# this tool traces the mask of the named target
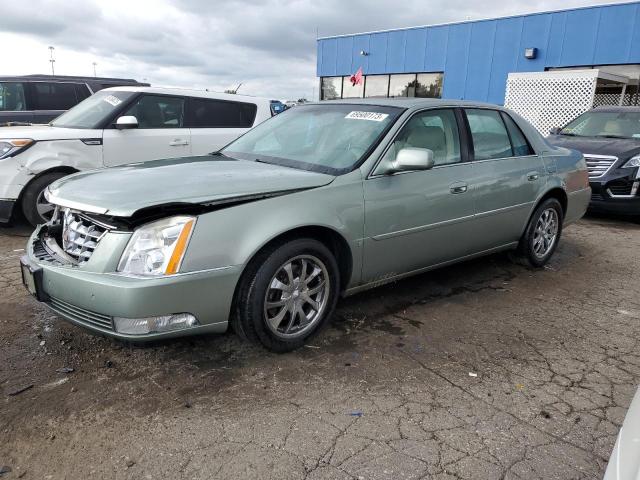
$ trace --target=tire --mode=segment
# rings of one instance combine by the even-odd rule
[[[43,196],[45,189],[53,182],[68,175],[69,173],[55,172],[46,173],[36,178],[28,184],[23,193],[21,202],[22,210],[24,215],[31,225],[35,227],[39,224],[45,223],[50,220],[50,215],[47,217],[43,208],[44,205],[49,205],[46,201]],[[53,214],[53,208],[46,213]]]
[[[554,253],[561,237],[563,220],[563,210],[559,201],[554,198],[548,198],[539,205],[534,212],[520,241],[517,253],[517,257],[530,266],[538,268],[543,267],[550,259]]]
[[[325,326],[334,311],[340,291],[339,269],[335,257],[327,247],[319,241],[308,238],[300,238],[267,248],[256,256],[248,265],[241,279],[235,302],[235,317],[232,321],[232,325],[237,334],[254,342],[262,344],[268,350],[279,353],[289,352],[300,347]],[[302,276],[303,266],[306,275]]]

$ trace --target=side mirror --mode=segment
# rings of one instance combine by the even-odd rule
[[[551,129],[550,132],[551,135],[558,135],[560,133],[561,129],[560,127],[555,127]]]
[[[415,148],[403,148],[397,153],[396,158],[392,163],[389,173],[393,173],[405,171],[428,170],[434,167],[435,163],[434,158],[434,153],[431,149]]]
[[[115,127],[120,130],[138,128],[138,119],[134,116],[122,116],[116,119]]]

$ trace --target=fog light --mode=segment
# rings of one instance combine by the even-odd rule
[[[199,324],[194,315],[186,313],[170,315],[153,317],[139,318],[130,318],[114,317],[114,325],[117,332],[132,335],[141,335],[145,334],[166,332],[180,330],[193,327]]]

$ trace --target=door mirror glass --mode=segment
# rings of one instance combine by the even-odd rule
[[[138,121],[136,117],[130,115],[128,116],[122,116],[117,119],[115,125],[118,130],[138,128]]]
[[[405,171],[428,170],[434,167],[435,163],[434,158],[434,153],[432,150],[424,148],[415,148],[407,147],[398,151],[394,162],[392,162],[389,173],[392,173]]]

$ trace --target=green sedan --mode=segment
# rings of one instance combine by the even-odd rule
[[[225,331],[230,325],[241,336],[280,353],[298,348],[326,324],[340,297],[438,267],[503,250],[514,250],[534,267],[543,266],[555,252],[563,228],[583,216],[590,198],[587,168],[581,153],[549,145],[523,118],[500,107],[476,103],[419,99],[360,99],[309,104],[293,108],[261,124],[221,150],[210,155],[149,162],[68,176],[51,185],[45,195],[56,208],[52,220],[34,230],[21,263],[24,283],[29,291],[63,318],[79,326],[117,338],[137,341]]]

